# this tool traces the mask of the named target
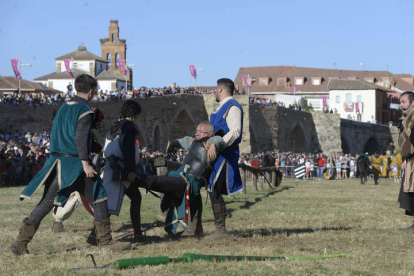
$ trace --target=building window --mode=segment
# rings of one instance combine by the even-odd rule
[[[374,78],[370,77],[366,78],[365,77],[365,81],[370,83],[374,83]]]
[[[284,78],[279,78],[278,81],[278,85],[281,86],[282,86],[286,84],[286,79]]]
[[[362,97],[363,96],[359,95],[357,97],[357,102],[361,103],[362,101]]]
[[[303,78],[295,78],[295,85],[303,85]]]
[[[115,34],[112,34],[112,42],[115,42]]]
[[[352,94],[351,93],[347,93],[346,96],[346,102],[348,103],[352,102]]]
[[[321,79],[319,78],[313,78],[312,81],[312,85],[321,85]]]
[[[340,96],[336,96],[336,103],[340,103]]]
[[[260,86],[267,86],[268,84],[268,78],[260,78]]]

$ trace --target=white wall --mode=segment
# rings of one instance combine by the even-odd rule
[[[73,69],[79,69],[87,72],[88,74],[89,72],[90,66],[90,62],[96,62],[93,60],[84,60],[80,61],[74,60],[70,62],[70,68]],[[56,67],[59,62],[61,65],[61,70],[62,72],[66,72],[66,69],[64,61],[56,61]],[[76,62],[77,66],[75,67],[74,65]],[[95,63],[95,67],[96,69],[96,65]]]
[[[112,83],[116,82],[116,80],[108,80],[102,81],[104,80],[98,80],[98,91],[103,90],[104,93],[107,90],[109,92],[111,91]]]
[[[323,110],[323,99],[321,98],[306,98],[308,105],[311,105],[314,109],[312,110],[319,111]],[[328,100],[327,98],[327,103],[329,104]]]
[[[282,94],[276,94],[275,97],[275,101],[278,102],[280,101],[285,104],[286,107],[288,107],[290,103],[292,106],[295,102],[299,102],[302,106],[303,105],[303,101],[302,97],[298,96]]]
[[[349,113],[353,117],[357,118],[357,115],[355,106],[355,102],[357,102],[357,97],[361,95],[361,101],[359,104],[360,113],[362,122],[371,122],[377,120],[376,115],[376,93],[375,88],[371,90],[333,90],[329,91],[329,98],[328,102],[329,108],[334,110],[337,109],[339,114],[341,118],[348,119]],[[354,104],[354,108],[352,112],[346,112],[344,108],[344,104],[346,101],[346,96],[347,92],[351,94],[351,100]],[[338,95],[340,98],[340,102],[336,104],[336,98]]]

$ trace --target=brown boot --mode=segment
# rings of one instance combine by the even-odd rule
[[[202,215],[202,204],[201,195],[197,195],[199,196],[194,200],[190,206],[190,210],[191,220],[188,225],[187,229],[181,235],[182,238],[193,237],[201,237],[203,236]]]
[[[100,248],[112,250],[110,251],[120,251],[131,248],[131,243],[127,242],[123,242],[115,241],[112,238],[110,227],[110,219],[108,218],[102,222],[94,221],[94,223],[96,231],[96,236],[98,240],[98,244]]]
[[[56,233],[57,232],[65,232],[65,229],[62,222],[60,221],[54,221],[53,225],[52,226],[52,231]]]
[[[11,251],[15,254],[17,255],[28,254],[30,253],[27,248],[27,244],[32,240],[38,228],[40,223],[35,221],[30,220],[27,218],[25,218],[19,230],[19,233],[17,237],[15,242],[11,245]]]
[[[226,215],[225,206],[224,202],[219,204],[212,204],[213,214],[214,214],[215,226],[215,232],[212,234],[206,237],[207,240],[218,240],[227,238],[227,233],[225,227],[225,219]]]

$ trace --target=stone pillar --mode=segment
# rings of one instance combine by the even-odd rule
[[[312,115],[314,122],[317,135],[321,149],[325,154],[340,152],[342,151],[341,144],[340,116],[339,114],[323,113],[312,113]]]

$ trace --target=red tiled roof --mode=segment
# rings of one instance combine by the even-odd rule
[[[0,76],[0,92],[9,92],[18,91],[19,85],[19,81],[16,77],[12,76]],[[21,92],[63,92],[53,89],[46,88],[41,87],[38,83],[27,81],[29,80],[22,79],[20,83],[20,88]]]
[[[414,78],[412,75],[408,74],[401,75],[392,73],[387,71],[364,71],[352,70],[330,69],[313,68],[290,66],[270,66],[268,67],[241,67],[239,70],[234,82],[239,86],[239,90],[248,89],[243,84],[242,76],[247,75],[257,80],[252,83],[252,86],[249,92],[288,92],[293,87],[302,92],[328,92],[328,84],[330,79],[333,78],[345,79],[351,77],[355,77],[360,80],[364,80],[365,77],[373,77],[380,81],[384,77],[389,76],[393,79],[396,80],[395,87],[402,90],[414,90],[414,85],[401,80],[401,78]],[[267,74],[270,78],[269,85],[265,86],[259,84],[258,78]],[[288,82],[284,85],[277,85],[277,79],[282,77],[288,77]],[[305,77],[303,85],[295,85],[294,83],[295,77]],[[321,77],[322,81],[320,85],[312,85],[311,78],[315,78],[317,77]]]

